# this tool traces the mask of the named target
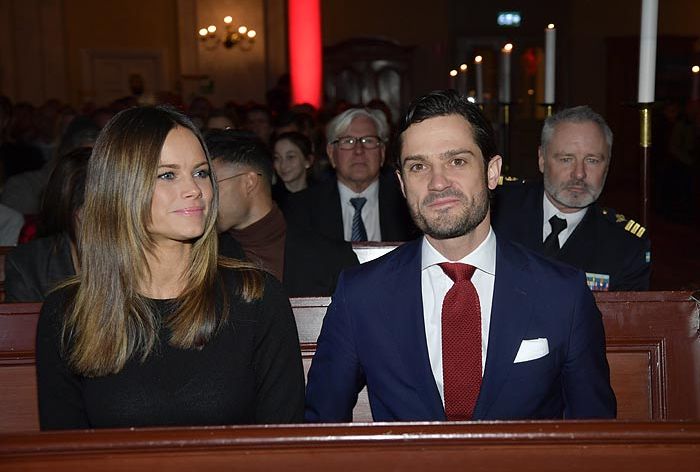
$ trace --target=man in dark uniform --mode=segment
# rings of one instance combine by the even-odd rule
[[[512,240],[555,259],[568,263],[585,271],[591,290],[648,290],[651,266],[650,243],[644,227],[600,207],[596,202],[603,188],[609,167],[612,143],[612,132],[602,117],[585,105],[564,110],[546,119],[538,152],[540,170],[543,174],[543,182],[505,185],[496,193],[494,205],[494,227],[498,235]]]

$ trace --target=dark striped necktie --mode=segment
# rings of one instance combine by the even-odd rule
[[[350,201],[355,210],[352,222],[352,226],[351,241],[367,241],[367,235],[365,227],[362,218],[362,209],[365,204],[367,199],[363,197],[358,197],[356,198],[351,198]]]

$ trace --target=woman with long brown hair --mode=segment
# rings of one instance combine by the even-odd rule
[[[147,107],[125,110],[114,117],[101,132],[89,162],[79,244],[81,272],[48,297],[42,309],[37,334],[37,372],[41,429],[294,422],[302,420],[304,381],[296,327],[288,299],[275,279],[247,263],[218,257],[215,219],[217,212],[217,191],[208,155],[198,130],[185,116],[167,108]]]

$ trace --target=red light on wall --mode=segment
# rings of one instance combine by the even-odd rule
[[[320,0],[288,0],[288,33],[291,85],[293,103],[309,103],[318,108],[321,106],[322,88],[322,56]]]

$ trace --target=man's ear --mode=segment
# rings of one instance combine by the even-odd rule
[[[380,166],[381,168],[384,164],[385,160],[386,148],[385,144],[383,144],[379,147],[380,151]]]
[[[261,180],[263,176],[252,170],[247,172],[244,176],[244,182],[246,195],[249,195],[257,189],[261,184]]]
[[[498,185],[499,178],[501,173],[502,161],[502,157],[499,155],[494,155],[489,161],[487,168],[487,176],[488,188],[493,191]]]
[[[395,172],[399,182],[402,193],[405,199],[406,195],[404,184],[400,170],[396,170]]]
[[[544,152],[542,146],[538,147],[538,163],[539,169],[541,173],[544,173],[544,161],[545,157]]]
[[[334,152],[334,145],[330,144],[327,144],[327,146],[326,151],[331,165],[335,170],[336,166]]]

